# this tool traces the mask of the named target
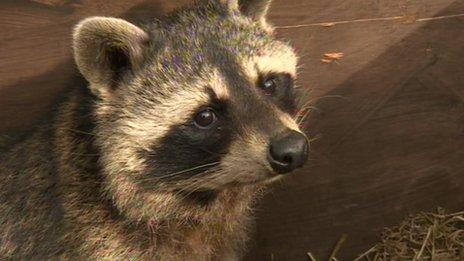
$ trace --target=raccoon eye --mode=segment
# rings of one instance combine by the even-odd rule
[[[200,128],[204,129],[209,127],[214,123],[216,122],[217,118],[216,113],[210,108],[206,108],[195,115],[194,120],[195,125]]]
[[[270,77],[265,79],[264,80],[261,84],[261,88],[267,96],[268,95],[273,95],[276,89],[277,85],[277,81],[274,77]]]

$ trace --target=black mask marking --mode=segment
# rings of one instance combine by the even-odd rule
[[[209,170],[217,166],[221,159],[227,152],[233,137],[230,119],[228,115],[228,108],[227,101],[220,100],[211,92],[209,92],[211,102],[198,108],[198,111],[205,107],[210,107],[216,111],[218,119],[214,126],[209,129],[199,129],[193,122],[193,118],[197,112],[191,115],[191,121],[171,127],[168,132],[153,149],[153,152],[147,155],[150,167],[148,171],[147,175],[154,175],[162,180],[168,181],[172,181],[189,178]]]
[[[236,55],[232,52],[212,41],[205,42],[207,53],[208,61],[218,69],[220,73],[224,78],[227,87],[230,93],[233,110],[231,113],[238,134],[245,129],[242,127],[254,127],[259,130],[264,134],[271,136],[284,128],[275,112],[275,110],[266,98],[261,96],[255,89],[255,83],[250,82],[247,76],[245,75],[236,59]]]
[[[295,111],[296,107],[294,91],[294,80],[291,75],[287,73],[272,72],[267,74],[260,74],[256,84],[258,86],[263,86],[265,81],[271,79],[276,83],[274,94],[271,96],[269,96],[279,107],[283,111],[288,113],[292,113]]]

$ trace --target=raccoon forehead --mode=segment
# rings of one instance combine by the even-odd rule
[[[235,69],[240,69],[253,79],[257,78],[259,73],[268,73],[272,72],[287,73],[295,78],[297,73],[298,58],[292,47],[285,43],[277,40],[243,39],[235,44],[233,41],[228,42],[224,41],[214,41],[218,39],[211,39],[200,41],[191,40],[195,43],[188,45],[183,45],[179,48],[167,47],[152,66],[154,70],[151,74],[160,76],[161,75],[167,76],[171,78],[189,77],[192,75],[210,75],[210,67],[215,67],[219,66],[224,67],[241,65]],[[211,76],[216,82],[221,78],[216,75]],[[225,56],[232,58],[220,61]],[[212,86],[221,86],[221,84],[216,84]]]
[[[273,43],[262,47],[256,52],[252,55],[246,56],[241,59],[241,64],[244,70],[248,76],[255,80],[259,77],[259,74],[265,74],[273,72],[284,73],[288,73],[294,78],[296,78],[297,72],[298,57],[297,56],[292,48],[286,44],[276,41]]]
[[[165,65],[166,60],[163,60],[161,65],[159,61],[140,74],[135,81],[134,87],[132,92],[136,92],[139,96],[150,97],[159,101],[159,103],[163,103],[167,100],[173,99],[174,92],[178,94],[178,98],[184,97],[187,98],[191,95],[197,95],[208,97],[212,92],[215,98],[221,100],[227,100],[230,96],[230,94],[223,77],[217,69],[207,64],[201,64],[197,63],[176,65]],[[189,61],[189,58],[184,58],[183,61]]]
[[[206,42],[211,42],[226,47],[229,51],[240,52],[249,51],[254,48],[256,44],[262,44],[262,42],[274,40],[271,34],[267,31],[263,27],[237,12],[231,13],[212,12],[195,10],[192,12],[186,12],[175,17],[175,22],[169,23],[165,23],[161,21],[148,29],[151,34],[151,38],[155,40],[161,38],[169,43],[167,44],[174,48],[192,51],[200,50],[204,47]]]

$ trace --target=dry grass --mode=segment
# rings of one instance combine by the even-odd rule
[[[355,261],[422,261],[453,261],[464,260],[464,211],[450,214],[446,214],[443,209],[439,209],[434,213],[420,213],[416,215],[411,215],[398,226],[390,228],[386,228],[381,237],[381,242],[377,244],[355,259]],[[337,254],[343,249],[342,245],[347,240],[347,236],[343,235],[336,244],[328,260],[331,261],[337,261]],[[317,260],[309,251],[307,254],[310,261],[315,261]]]
[[[330,257],[329,256],[328,261],[338,261],[337,256],[338,253],[342,247],[348,236],[345,234],[343,234],[338,241],[332,251]],[[307,256],[309,257],[310,261],[317,261],[317,260],[310,251],[309,253],[308,251]]]
[[[464,260],[464,212],[460,212],[451,214],[446,214],[444,210],[440,209],[435,213],[421,213],[415,216],[411,216],[402,222],[399,226],[386,229],[382,235],[382,241],[357,258],[356,261],[404,260],[426,260],[441,261]]]

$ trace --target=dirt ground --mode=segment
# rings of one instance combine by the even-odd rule
[[[270,13],[270,21],[276,25],[278,36],[291,41],[301,56],[299,87],[310,93],[312,110],[305,123],[306,132],[313,138],[310,164],[300,171],[272,189],[257,207],[257,229],[246,260],[308,260],[307,251],[322,261],[327,259],[341,235],[346,234],[347,238],[339,254],[340,261],[350,259],[365,251],[377,241],[384,227],[397,224],[410,213],[434,210],[438,205],[455,212],[463,209],[464,195],[464,0],[275,0]],[[76,71],[72,62],[70,44],[71,27],[81,18],[93,15],[119,16],[141,21],[159,15],[191,1],[145,0],[1,0],[0,6],[0,134],[26,130],[49,110],[58,92],[70,85],[69,80]]]

